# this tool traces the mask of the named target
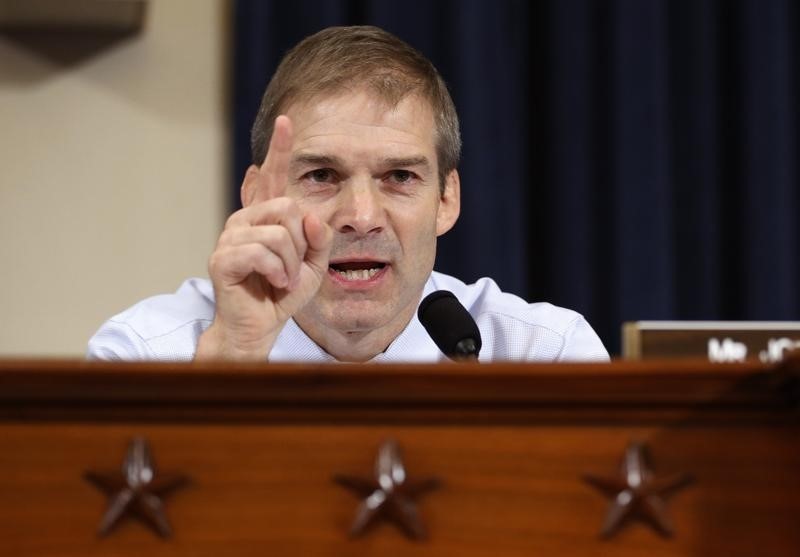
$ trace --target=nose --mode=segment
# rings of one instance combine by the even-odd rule
[[[380,232],[385,225],[385,217],[378,187],[367,179],[351,180],[340,194],[340,200],[334,227],[341,233],[354,233],[360,236],[375,232]]]

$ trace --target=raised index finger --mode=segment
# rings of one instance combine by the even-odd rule
[[[266,158],[260,169],[262,183],[256,192],[255,201],[258,202],[284,196],[286,191],[292,144],[292,123],[288,116],[280,115],[276,118]]]

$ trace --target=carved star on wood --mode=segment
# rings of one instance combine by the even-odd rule
[[[428,478],[417,481],[410,481],[407,475],[399,446],[395,440],[388,440],[379,447],[375,462],[375,478],[369,479],[344,475],[338,475],[333,478],[337,483],[353,491],[363,499],[358,508],[350,532],[350,536],[357,536],[364,532],[370,525],[381,517],[391,520],[409,537],[416,540],[426,539],[427,534],[416,505],[415,499],[440,485],[438,478]]]
[[[620,476],[611,478],[585,475],[583,479],[610,498],[609,508],[600,535],[604,538],[608,538],[615,534],[626,520],[634,517],[641,518],[653,526],[658,533],[665,537],[670,537],[675,533],[667,512],[665,499],[672,493],[692,482],[693,478],[687,474],[674,474],[656,478],[650,466],[648,448],[644,443],[629,443],[620,466]]]
[[[85,478],[94,485],[107,494],[109,498],[108,507],[98,528],[98,534],[105,537],[127,513],[131,513],[141,519],[165,539],[171,536],[172,531],[164,510],[163,497],[188,482],[188,477],[178,474],[165,474],[157,475],[155,465],[149,445],[144,438],[135,438],[130,442],[121,472],[85,472]]]

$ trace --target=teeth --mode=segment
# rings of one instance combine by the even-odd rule
[[[372,269],[349,270],[341,270],[337,271],[343,279],[350,281],[365,280],[369,279],[379,272],[380,268],[370,268]]]

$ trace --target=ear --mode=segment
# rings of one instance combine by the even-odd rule
[[[440,198],[437,216],[436,234],[439,236],[450,230],[457,220],[460,213],[460,178],[458,172],[454,168],[445,178],[444,190]]]
[[[247,207],[256,196],[257,189],[260,183],[260,171],[258,167],[254,165],[250,165],[245,174],[240,190],[240,196],[242,207]]]

